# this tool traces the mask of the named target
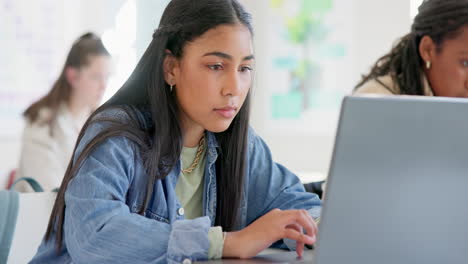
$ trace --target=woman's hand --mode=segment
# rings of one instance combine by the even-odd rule
[[[279,209],[274,209],[258,219],[247,227],[237,232],[230,232],[226,234],[223,251],[223,257],[249,258],[255,256],[262,251],[278,240],[285,238],[295,240],[297,244],[296,252],[301,257],[304,249],[304,244],[312,244],[316,242],[317,225],[306,210],[287,210],[283,211]],[[301,231],[306,230],[306,235]]]

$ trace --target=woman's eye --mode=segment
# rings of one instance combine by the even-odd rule
[[[243,72],[252,71],[253,69],[249,66],[242,66],[241,68],[241,72]]]
[[[215,65],[210,65],[208,66],[211,70],[218,71],[223,69],[223,66],[219,64],[213,64]]]
[[[468,60],[464,60],[463,62],[462,60],[462,64],[464,67],[468,67]]]

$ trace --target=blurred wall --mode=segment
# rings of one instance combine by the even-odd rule
[[[257,63],[256,84],[253,96],[252,125],[266,141],[272,150],[275,159],[295,171],[303,173],[318,173],[323,176],[327,172],[332,150],[338,111],[317,118],[316,130],[310,131],[301,131],[300,127],[292,129],[272,129],[267,120],[269,108],[268,89],[272,85],[269,81],[268,58],[270,43],[268,43],[268,15],[266,11],[267,0],[241,0],[253,14],[256,32],[255,40]],[[0,0],[0,46],[2,41],[3,30],[17,31],[15,18],[4,15],[6,6],[18,8],[10,11],[17,16],[24,14],[22,26],[32,30],[39,30],[38,25],[29,14],[37,14],[34,19],[45,19],[51,16],[62,24],[54,28],[60,28],[61,32],[54,32],[55,43],[50,43],[56,51],[54,56],[50,58],[50,76],[56,77],[61,68],[67,52],[73,40],[84,31],[91,30],[101,34],[115,23],[115,17],[125,0],[87,0],[73,1],[43,0],[38,1],[20,0]],[[395,40],[406,33],[410,26],[410,5],[408,0],[350,0],[349,21],[353,28],[351,51],[351,62],[344,71],[356,77],[346,88],[351,90],[358,80],[361,74],[368,71],[370,66],[379,57],[388,51]],[[0,122],[0,189],[4,188],[8,172],[16,166],[19,156],[21,128],[22,124],[19,110],[27,106],[26,102],[15,106],[5,105],[5,97],[0,112],[0,117],[7,121]],[[151,39],[152,33],[157,26],[163,9],[168,0],[136,0],[136,41],[134,47],[137,59],[142,55]],[[10,107],[16,107],[16,117],[4,119],[5,112]],[[8,92],[19,87],[4,87],[0,88],[0,96],[8,96]],[[33,89],[38,95],[47,92],[50,86],[46,85]],[[120,81],[113,83],[112,92],[121,85]],[[41,5],[54,7],[50,13]],[[24,72],[20,76],[32,76],[31,72]],[[0,68],[13,62],[0,63]],[[4,58],[0,51],[0,59]]]
[[[274,158],[286,166],[301,174],[315,173],[318,178],[326,176],[330,162],[338,117],[338,111],[330,112],[312,119],[314,129],[310,131],[303,131],[300,127],[271,129],[266,117],[270,108],[268,88],[276,84],[269,82],[268,59],[269,49],[272,44],[268,42],[268,15],[265,11],[269,0],[243,0],[244,4],[253,14],[256,30],[255,34],[257,65],[256,87],[254,91],[254,99],[252,113],[252,124],[259,134],[263,136],[270,147]],[[390,50],[395,40],[408,32],[411,24],[410,11],[410,4],[408,0],[395,0],[391,1],[379,0],[348,0],[340,2],[349,5],[349,16],[343,19],[352,25],[351,44],[349,52],[351,56],[351,63],[343,69],[338,69],[335,76],[330,78],[339,78],[348,73],[352,75],[354,79],[344,88],[351,92],[363,73],[368,72],[375,61]]]

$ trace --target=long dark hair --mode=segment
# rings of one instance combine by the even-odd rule
[[[181,58],[186,44],[209,30],[223,24],[243,24],[253,33],[250,16],[237,0],[172,0],[165,9],[158,28],[153,35],[153,39],[133,72],[125,84],[112,98],[93,113],[81,131],[78,140],[80,141],[86,129],[92,122],[104,121],[95,115],[109,108],[119,108],[128,114],[130,121],[108,120],[112,122],[111,127],[102,131],[86,145],[75,162],[71,161],[67,169],[55,202],[46,233],[46,241],[50,238],[56,228],[56,247],[60,250],[63,237],[63,227],[65,206],[64,195],[68,184],[78,170],[80,165],[101,142],[110,137],[123,136],[131,140],[139,147],[147,173],[147,187],[143,206],[139,210],[139,214],[143,214],[152,195],[155,181],[165,178],[179,159],[183,143],[181,127],[178,115],[179,109],[174,96],[164,78],[163,65],[167,48],[176,58]],[[220,148],[216,163],[217,185],[217,207],[215,224],[222,226],[224,230],[230,231],[235,228],[243,191],[244,177],[246,165],[246,152],[249,121],[250,91],[243,105],[227,131],[215,134]],[[144,126],[137,116],[137,111],[148,110],[152,117],[152,125]]]
[[[461,32],[461,28],[468,24],[468,0],[426,0],[420,5],[418,14],[415,18],[410,33],[400,39],[389,53],[377,60],[369,74],[365,75],[355,88],[357,89],[368,81],[374,79],[378,81],[378,77],[384,76],[390,74],[394,82],[399,86],[402,94],[413,95],[424,95],[424,88],[422,80],[422,70],[424,63],[419,53],[419,47],[422,37],[428,36],[433,40],[437,47],[438,52],[440,52],[443,42],[448,39],[452,39],[458,36]]]
[[[110,56],[110,55],[100,38],[95,34],[91,32],[87,32],[75,40],[68,54],[61,72],[58,78],[54,83],[50,91],[44,96],[27,108],[23,113],[23,115],[29,122],[33,123],[38,119],[40,111],[44,108],[49,108],[52,114],[42,121],[48,126],[51,127],[56,118],[60,104],[64,102],[69,103],[72,88],[66,77],[66,72],[67,68],[72,67],[76,69],[80,69],[88,65],[91,56],[100,56],[98,55]]]

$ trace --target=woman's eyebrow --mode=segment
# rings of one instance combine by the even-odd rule
[[[203,57],[208,56],[215,56],[226,59],[231,60],[234,58],[230,55],[223,52],[220,52],[216,51],[214,52],[210,52],[203,55]],[[250,60],[254,59],[254,55],[250,55],[248,56],[247,56],[242,59],[243,61]]]

